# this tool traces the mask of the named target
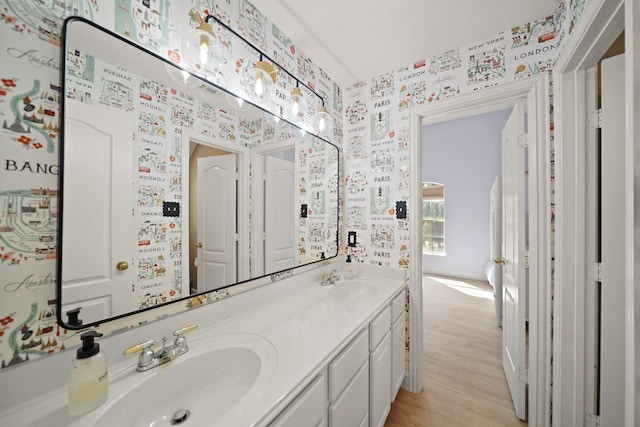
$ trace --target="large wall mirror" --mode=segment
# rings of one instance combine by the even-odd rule
[[[171,63],[80,17],[65,21],[63,53],[63,83],[60,206],[60,246],[57,309],[60,322],[73,330],[229,287],[338,255],[338,218],[339,154],[336,146],[275,117],[258,106],[237,103],[237,99],[224,90],[181,69]]]

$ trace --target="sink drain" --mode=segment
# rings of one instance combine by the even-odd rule
[[[183,423],[188,420],[191,414],[189,410],[185,409],[181,409],[177,411],[176,411],[173,416],[171,420],[171,424],[174,425],[178,425]]]

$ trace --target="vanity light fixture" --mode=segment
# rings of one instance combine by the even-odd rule
[[[331,135],[333,127],[332,119],[325,106],[319,106],[317,111],[314,115],[311,120],[311,128],[316,134],[320,136],[327,135]]]
[[[287,115],[288,120],[295,124],[304,124],[306,116],[308,109],[308,104],[301,92],[300,88],[297,86],[292,89],[290,96],[288,108]]]
[[[242,81],[243,87],[249,99],[259,103],[263,103],[271,99],[275,86],[277,71],[269,62],[262,60],[262,54],[260,60],[255,63],[254,66],[246,70]]]
[[[259,49],[215,16],[209,15],[203,20],[198,13],[194,13],[194,18],[198,24],[197,28],[185,34],[182,43],[182,54],[187,62],[198,72],[204,71],[212,56],[222,63],[221,47],[215,36],[210,22],[213,21],[234,35],[259,54],[259,60],[250,68],[246,70],[241,82],[248,99],[259,104],[267,102],[272,98],[278,71],[282,71],[295,80],[296,85],[291,92],[286,114],[286,119],[299,126],[306,124],[308,104],[301,91],[299,85],[303,86],[320,100],[320,105],[310,124],[316,134],[330,134],[332,127],[332,119],[325,106],[324,99],[312,89],[301,81],[288,71],[280,66]]]
[[[213,33],[213,29],[206,19],[204,21],[197,12],[194,15],[194,20],[198,23],[198,27],[187,32],[182,40],[181,53],[187,63],[197,72],[204,72],[209,63],[212,56],[219,60],[221,56],[220,53],[221,49],[217,39]]]

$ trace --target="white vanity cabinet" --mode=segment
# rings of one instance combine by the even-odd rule
[[[405,295],[403,291],[394,296],[389,306],[385,307],[370,324],[370,406],[369,411],[371,427],[379,427],[383,426],[391,407],[391,403],[395,398],[404,378],[404,353],[405,331],[404,319]]]
[[[391,384],[391,399],[393,402],[403,382],[405,374],[405,293],[404,289],[394,297],[391,303]]]
[[[389,303],[384,305],[348,344],[341,350],[285,409],[270,423],[268,427],[347,427],[383,427],[391,407],[391,403],[395,398],[404,378],[405,323],[403,314],[405,309],[405,291],[403,290],[394,295]]]
[[[391,319],[391,311],[390,306],[386,306],[376,317],[370,324],[369,328],[370,332],[369,348],[370,352],[369,360],[370,366],[370,386],[369,401],[370,427],[376,427],[382,426],[390,410],[391,400],[391,335],[390,331]]]
[[[368,348],[369,334],[365,328],[329,365],[328,369],[329,375],[329,427],[353,426],[369,426],[369,352]]]
[[[328,425],[327,412],[327,389],[326,368],[294,399],[294,400],[274,421],[269,424],[269,427],[298,427],[302,426],[325,427]]]

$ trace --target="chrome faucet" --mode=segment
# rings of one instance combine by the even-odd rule
[[[340,278],[337,273],[337,270],[330,270],[332,271],[325,272],[321,274],[320,279],[320,284],[321,286],[325,286],[331,284],[333,284],[339,280]]]
[[[175,337],[173,345],[167,345],[167,338],[163,336],[163,344],[161,349],[155,351],[151,348],[155,343],[154,339],[143,342],[128,348],[123,351],[123,355],[130,355],[140,351],[137,367],[137,371],[141,372],[149,370],[172,360],[187,352],[189,348],[186,339],[185,334],[198,327],[194,324],[176,330],[172,333]]]

